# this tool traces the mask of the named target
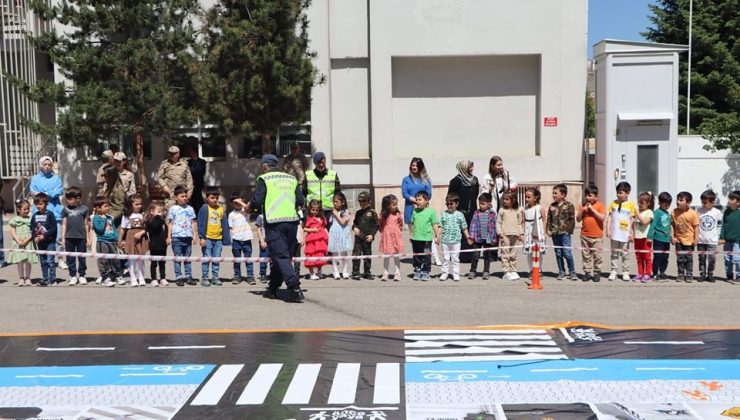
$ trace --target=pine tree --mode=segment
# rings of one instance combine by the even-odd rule
[[[181,126],[191,126],[197,117],[190,104],[194,101],[190,77],[195,61],[195,32],[190,19],[199,11],[197,0],[63,0],[53,8],[43,0],[33,0],[30,4],[32,9],[44,19],[66,25],[64,30],[45,33],[30,39],[37,49],[46,52],[68,82],[38,81],[34,86],[24,86],[20,80],[14,80],[37,102],[54,104],[58,109],[56,125],[50,128],[31,121],[25,121],[35,132],[57,136],[65,146],[95,145],[100,139],[112,139],[132,133],[136,137],[139,175],[143,191],[147,192],[143,161],[143,134],[168,137]]]
[[[204,36],[205,48],[204,63],[205,71],[200,74],[198,85],[201,98],[208,120],[229,135],[238,136],[260,135],[263,153],[272,152],[271,137],[282,123],[305,121],[310,108],[311,91],[314,84],[321,81],[312,62],[315,54],[308,50],[308,22],[305,12],[311,0],[222,0],[207,12]]]
[[[740,151],[740,12],[740,0],[693,0],[691,100],[691,110],[690,123],[693,131],[697,130],[711,141],[710,149],[729,149],[735,152]],[[663,43],[688,44],[689,17],[689,0],[657,0],[656,4],[650,5],[652,26],[644,34],[649,40]],[[687,60],[681,60],[679,86],[680,97],[679,104],[679,122],[683,123],[686,119]]]

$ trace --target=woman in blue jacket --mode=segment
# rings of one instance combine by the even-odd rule
[[[404,178],[402,182],[402,195],[405,201],[404,212],[404,220],[407,225],[410,224],[413,211],[416,204],[415,195],[421,191],[426,191],[430,198],[432,197],[432,183],[427,173],[423,160],[417,156],[411,159],[409,170],[409,175]],[[432,246],[432,252],[433,260],[436,265],[441,265],[436,246],[433,241]]]
[[[39,161],[40,169],[39,173],[33,176],[30,183],[30,194],[33,196],[39,193],[45,193],[49,198],[47,210],[53,214],[57,223],[57,228],[56,249],[63,252],[62,228],[61,230],[62,219],[61,215],[62,207],[60,199],[64,193],[61,178],[54,173],[53,168],[53,159],[49,156],[42,156]],[[64,258],[60,257],[58,260],[60,269],[67,269]],[[35,204],[32,208],[32,214],[36,214],[36,210]]]

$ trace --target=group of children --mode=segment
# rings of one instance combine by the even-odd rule
[[[582,281],[600,282],[603,246],[602,241],[605,226],[611,249],[611,271],[607,280],[616,280],[648,282],[652,280],[665,280],[671,244],[675,246],[677,257],[677,281],[690,282],[694,280],[693,264],[694,254],[698,252],[699,268],[698,281],[716,282],[714,273],[719,245],[723,245],[727,281],[735,281],[740,274],[740,211],[740,191],[730,192],[727,208],[724,213],[715,208],[716,194],[710,190],[704,191],[700,197],[702,205],[697,211],[690,207],[694,197],[688,192],[678,192],[676,199],[676,208],[669,212],[673,199],[669,193],[661,192],[658,196],[658,209],[654,211],[655,199],[651,192],[638,193],[637,205],[630,201],[631,185],[621,181],[616,187],[617,198],[606,207],[599,202],[598,189],[593,185],[585,188],[585,203],[577,210],[566,200],[567,188],[563,185],[556,185],[553,190],[553,202],[547,212],[547,234],[552,237],[559,272],[558,279],[570,278],[577,281],[571,247],[571,237],[576,221],[582,222],[581,247],[584,273]],[[629,266],[629,245],[632,241],[636,255],[637,275],[631,278]]]
[[[714,207],[716,196],[710,189],[701,195],[702,206],[698,212],[691,208],[692,196],[687,191],[677,194],[677,207],[669,213],[673,197],[664,191],[658,195],[658,209],[654,210],[654,196],[648,192],[640,192],[635,206],[628,198],[632,187],[625,181],[616,186],[617,198],[606,207],[600,201],[596,186],[586,187],[584,204],[577,208],[566,199],[567,187],[560,183],[552,189],[553,202],[544,214],[540,206],[541,193],[536,187],[526,189],[524,209],[519,207],[515,193],[506,191],[501,198],[502,207],[497,211],[492,208],[492,196],[486,192],[478,197],[478,209],[469,218],[458,209],[460,197],[453,193],[446,195],[446,210],[439,214],[429,206],[429,195],[425,190],[416,194],[416,205],[409,223],[413,257],[413,280],[426,281],[430,279],[432,242],[440,244],[443,257],[441,280],[460,281],[460,251],[471,252],[469,279],[490,279],[492,262],[500,258],[505,280],[518,280],[517,259],[519,247],[527,256],[531,272],[533,247],[536,243],[543,254],[547,251],[546,236],[551,238],[558,269],[558,279],[578,280],[572,252],[572,235],[577,221],[582,223],[580,244],[583,258],[583,281],[600,281],[605,226],[611,249],[611,271],[608,278],[646,282],[665,279],[671,243],[677,252],[678,281],[693,281],[693,252],[699,251],[699,281],[713,281],[718,245],[723,244],[727,280],[735,280],[740,274],[740,190],[730,193],[727,209],[724,214]],[[109,287],[124,284],[123,271],[129,271],[131,287],[146,286],[144,260],[136,256],[165,256],[169,246],[176,257],[190,257],[194,245],[201,245],[203,257],[220,257],[224,246],[231,245],[233,257],[252,257],[254,237],[248,214],[238,193],[231,195],[232,210],[228,212],[219,202],[220,192],[216,187],[206,189],[206,202],[197,214],[188,203],[188,191],[183,187],[175,188],[174,204],[168,211],[160,203],[152,203],[144,213],[142,196],[134,194],[126,198],[122,220],[116,220],[109,214],[110,204],[105,197],[96,197],[92,212],[80,202],[81,190],[71,186],[66,191],[61,227],[66,252],[84,252],[91,244],[91,230],[95,232],[97,254],[126,254],[125,259],[97,258],[100,277],[95,281]],[[297,238],[303,249],[310,278],[316,280],[323,277],[322,268],[331,259],[334,279],[372,279],[371,264],[372,244],[379,234],[384,269],[381,279],[399,281],[401,276],[400,257],[405,251],[402,232],[404,221],[395,195],[387,195],[382,199],[380,216],[371,206],[369,193],[361,192],[357,198],[360,208],[352,217],[344,194],[338,191],[333,198],[333,210],[324,211],[319,200],[311,200]],[[47,210],[48,196],[38,193],[33,199],[37,210],[32,216],[30,203],[24,201],[17,204],[17,213],[9,222],[16,249],[56,251],[57,222],[53,214]],[[13,251],[7,260],[18,265],[19,286],[31,286],[31,264],[41,261],[42,275],[41,286],[56,285],[55,256]],[[67,257],[70,286],[87,283],[85,257]],[[218,261],[202,261],[200,286],[221,286]],[[197,285],[190,261],[175,261],[175,281],[178,286]],[[151,261],[149,286],[168,286],[164,261]],[[260,215],[255,222],[260,258],[269,258],[262,219]],[[629,243],[634,243],[638,274],[633,279],[629,272]],[[246,283],[256,285],[253,263],[246,263]],[[234,263],[233,285],[243,281],[241,263]],[[267,262],[259,262],[259,282],[267,282]],[[482,272],[477,272],[480,257],[484,260]],[[299,273],[301,264],[295,263],[295,271]]]

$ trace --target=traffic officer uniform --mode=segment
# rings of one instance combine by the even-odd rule
[[[262,157],[262,163],[272,168],[257,178],[256,187],[248,207],[260,209],[263,216],[266,240],[272,264],[269,286],[263,297],[277,299],[277,290],[284,281],[290,293],[287,300],[291,302],[302,302],[303,298],[298,277],[293,269],[292,258],[298,246],[297,233],[299,218],[296,208],[305,205],[305,200],[295,176],[277,170],[278,160],[276,156],[268,154]]]
[[[162,187],[166,187],[170,189],[170,194],[167,198],[165,203],[168,210],[174,203],[174,198],[172,195],[176,186],[182,186],[186,187],[189,193],[193,191],[193,179],[187,162],[181,159],[174,163],[167,159],[161,163],[157,175],[158,184]],[[170,146],[168,152],[172,154],[181,152],[177,146]]]

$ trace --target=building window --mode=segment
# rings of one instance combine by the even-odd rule
[[[310,124],[298,124],[294,125],[284,125],[279,128],[276,135],[271,136],[271,148],[277,156],[284,156],[290,153],[290,147],[294,144],[298,144],[302,152],[306,155],[312,155],[311,136],[311,128]],[[238,153],[238,157],[252,159],[260,158],[262,154],[262,139],[258,134],[257,136],[245,137],[240,145]]]
[[[112,144],[119,145],[121,141],[115,140],[107,140],[99,139],[97,144],[91,145],[84,145],[76,148],[77,152],[77,156],[78,160],[83,161],[98,161],[102,159],[102,155],[104,151],[109,149]]]
[[[122,136],[121,146],[120,147],[122,152],[126,154],[127,158],[131,161],[136,161],[136,151],[135,136],[136,135],[132,134]],[[152,160],[152,139],[150,135],[143,135],[144,149],[144,160]]]
[[[226,138],[222,135],[211,132],[204,128],[201,132],[201,137],[199,155],[206,160],[212,159],[213,160],[226,160]]]

